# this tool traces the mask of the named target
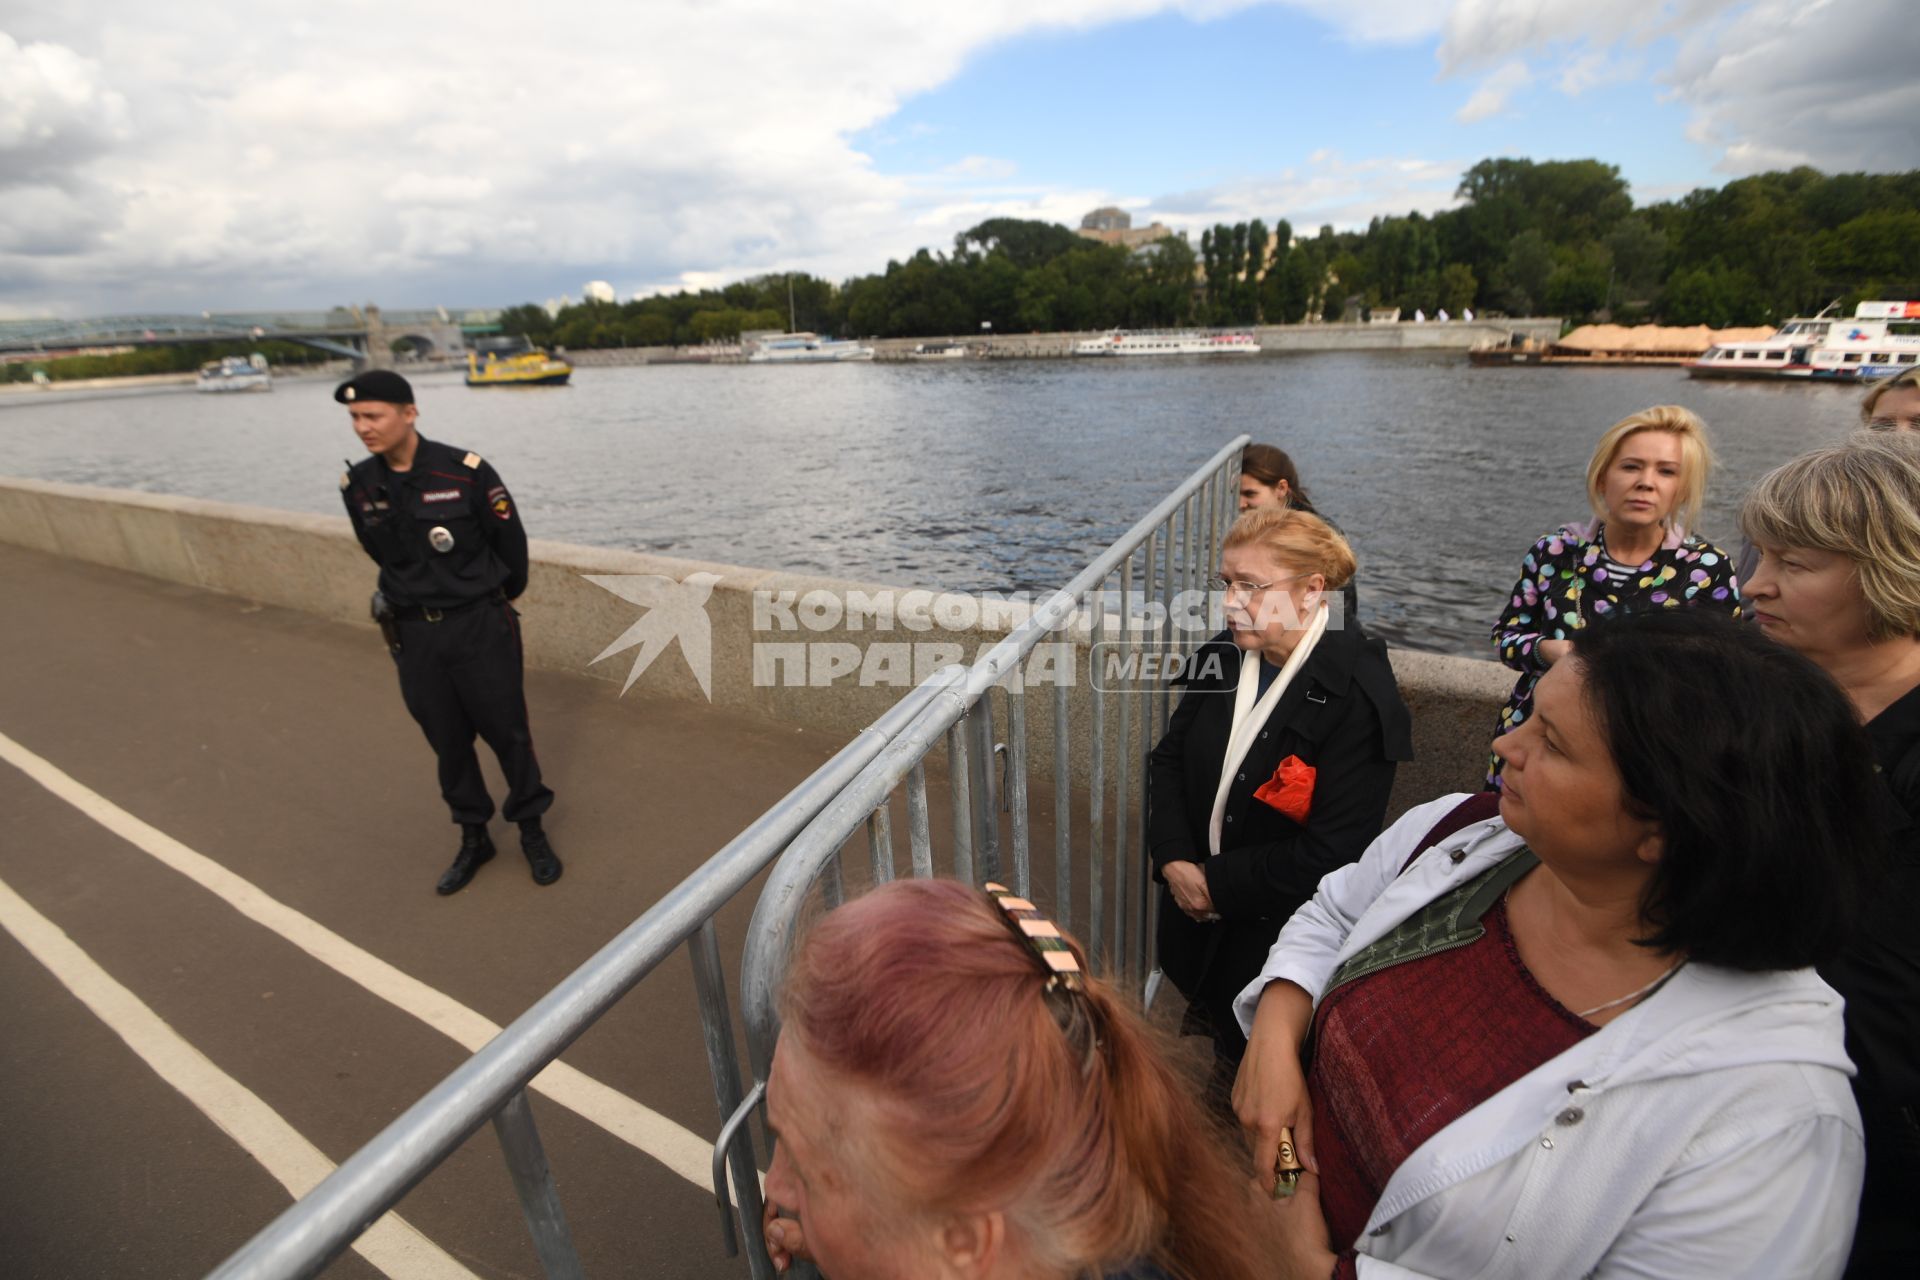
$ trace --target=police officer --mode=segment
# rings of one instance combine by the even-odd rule
[[[563,868],[541,825],[554,793],[543,784],[526,713],[518,613],[509,605],[528,585],[528,539],[510,495],[492,466],[474,453],[425,439],[416,430],[417,407],[409,381],[390,371],[372,370],[340,384],[333,398],[348,406],[354,430],[371,456],[349,467],[339,483],[352,527],[365,552],[381,567],[373,606],[395,656],[403,699],[437,755],[440,790],[463,834],[460,849],[436,886],[441,895],[456,893],[496,851],[486,828],[494,810],[474,747],[476,732],[493,749],[509,785],[503,816],[520,827],[520,843],[537,885],[558,880]]]

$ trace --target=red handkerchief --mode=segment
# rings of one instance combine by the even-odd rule
[[[1254,792],[1254,797],[1299,823],[1305,823],[1311,810],[1313,790],[1317,771],[1294,755],[1289,755],[1279,763],[1272,777]]]

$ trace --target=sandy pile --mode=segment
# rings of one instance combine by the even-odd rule
[[[1604,324],[1579,326],[1553,345],[1557,347],[1582,351],[1687,352],[1703,353],[1715,343],[1763,340],[1773,335],[1772,327],[1746,327],[1715,330],[1703,325],[1690,327],[1649,325],[1627,326]]]

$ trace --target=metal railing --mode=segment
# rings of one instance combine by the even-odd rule
[[[1203,635],[1174,635],[1169,616],[1176,595],[1200,590],[1231,514],[1242,436],[1219,452],[1087,569],[969,668],[948,667],[923,682],[210,1274],[218,1280],[285,1280],[317,1274],[484,1124],[493,1123],[545,1275],[556,1280],[583,1274],[525,1092],[532,1079],[684,943],[691,960],[720,1129],[712,1175],[728,1254],[744,1235],[749,1272],[758,1280],[775,1274],[760,1242],[760,1177],[747,1121],[759,1104],[775,1032],[772,1003],[795,925],[815,882],[827,882],[829,902],[844,892],[835,854],[864,823],[874,881],[893,875],[889,797],[904,777],[912,874],[933,875],[933,844],[925,761],[938,741],[946,740],[953,873],[970,880],[1001,874],[1004,835],[1016,886],[1031,892],[1032,842],[1025,688],[1009,675],[1049,635],[1086,642],[1089,663],[1103,644],[1127,654],[1155,644],[1189,650]],[[1146,752],[1165,724],[1169,703],[1165,686],[1152,693],[1108,695],[1089,687],[1081,694],[1088,732],[1083,773],[1075,773],[1072,689],[1056,687],[1053,700],[1054,892],[1063,925],[1082,919],[1096,962],[1138,987],[1149,969],[1151,919],[1143,850]],[[717,913],[777,857],[780,861],[756,905],[742,973],[746,1029],[756,1084],[744,1087],[714,919]],[[1076,848],[1071,825],[1076,776],[1086,805],[1087,910],[1070,916]],[[995,744],[992,691],[1000,686],[1006,705],[1007,741]],[[1003,833],[997,801],[1003,791],[1009,820]]]
[[[1006,877],[1019,894],[1046,902],[1055,921],[1080,933],[1095,967],[1148,1003],[1152,997],[1154,904],[1146,850],[1148,755],[1167,725],[1173,698],[1169,680],[1128,681],[1123,688],[1102,687],[1101,666],[1143,652],[1190,653],[1212,633],[1205,612],[1176,627],[1176,605],[1203,599],[1231,515],[1242,436],[1210,460],[1076,578],[973,664],[938,690],[912,724],[895,736],[789,845],[759,894],[742,962],[741,999],[755,1075],[767,1079],[778,1031],[777,998],[793,945],[809,912],[844,900],[850,875],[878,885],[897,875],[892,833],[896,801],[907,813],[909,871],[915,878],[936,875],[928,760],[944,744],[950,875],[974,883]],[[1031,782],[1029,692],[1021,666],[1043,641],[1064,639],[1086,650],[1088,680],[1048,682],[1052,729],[1051,806],[1036,806]],[[744,1118],[757,1106],[757,1092],[729,1119],[716,1152],[737,1158],[753,1144]],[[1033,834],[1038,816],[1052,825],[1051,886],[1036,890]],[[865,866],[842,863],[856,834],[864,829]],[[1007,735],[996,743],[996,689]],[[1076,894],[1075,865],[1086,870],[1085,889]],[[1084,814],[1085,835],[1075,837],[1075,808]],[[748,1230],[750,1256],[761,1255],[761,1242]],[[995,760],[1003,760],[1004,785],[997,786]]]
[[[941,685],[930,681],[907,695],[382,1131],[212,1273],[219,1280],[277,1280],[315,1275],[489,1119],[495,1126],[543,1267],[552,1280],[582,1275],[524,1093],[525,1086],[620,999],[684,943],[692,963],[718,1113],[723,1120],[734,1112],[743,1096],[727,991],[714,923],[716,913],[767,866],[824,805],[924,709]],[[732,1170],[742,1216],[757,1223],[760,1185],[750,1159]],[[731,1240],[732,1219],[723,1212],[723,1230]]]

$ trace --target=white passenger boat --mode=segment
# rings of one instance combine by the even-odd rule
[[[273,390],[272,379],[267,360],[263,355],[256,353],[249,357],[231,356],[207,363],[199,369],[196,380],[196,390],[203,393],[268,392]]]
[[[875,350],[856,341],[824,338],[810,332],[798,332],[760,339],[753,353],[748,356],[748,363],[830,363],[860,361],[872,361]]]
[[[1257,354],[1262,349],[1250,332],[1172,331],[1133,331],[1114,329],[1094,338],[1078,341],[1074,352],[1075,356],[1151,356]]]
[[[1829,381],[1846,381],[1891,376],[1920,363],[1920,301],[1872,301],[1859,303],[1851,320],[1831,316],[1832,306],[1813,317],[1792,317],[1766,340],[1717,344],[1687,368],[1690,376],[1698,378],[1801,378]]]
[[[954,341],[938,341],[918,344],[909,354],[909,358],[915,360],[948,360],[965,358],[969,353],[966,344]]]

